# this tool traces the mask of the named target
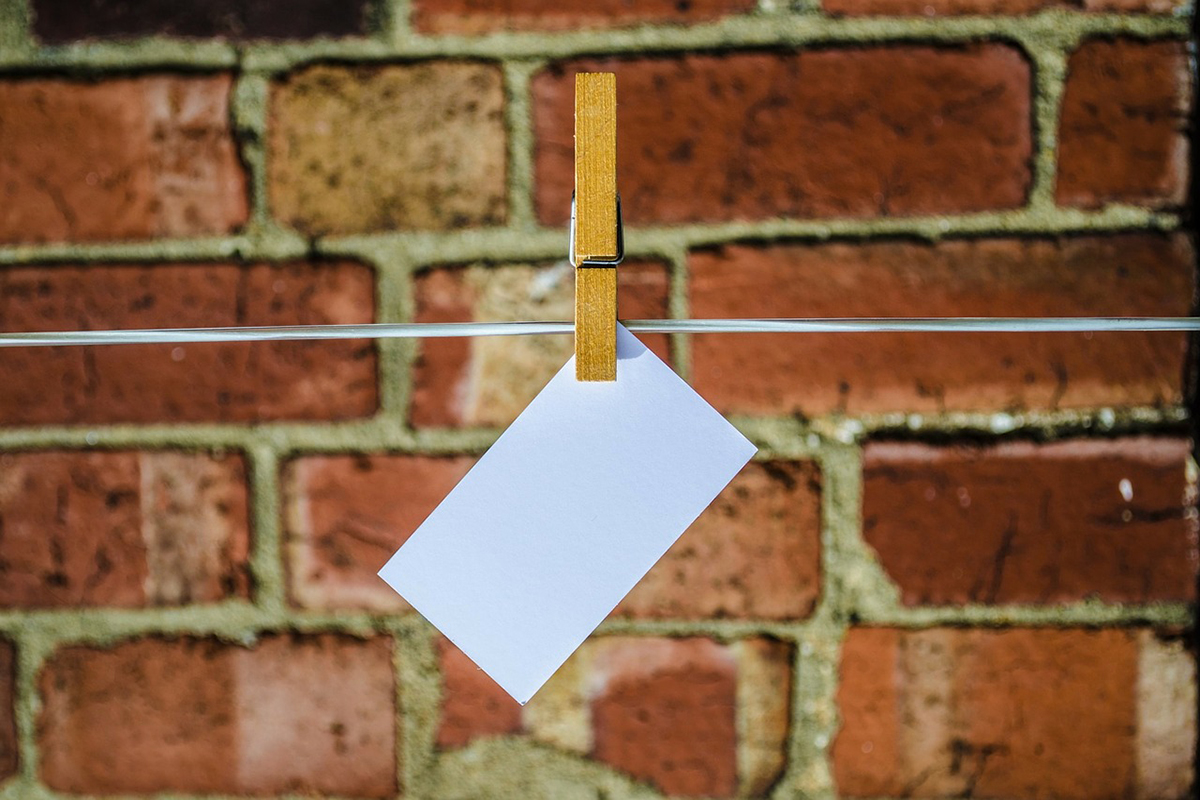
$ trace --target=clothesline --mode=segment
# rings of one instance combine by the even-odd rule
[[[330,325],[192,328],[0,333],[0,347],[275,341],[339,339],[397,339],[558,334],[573,333],[573,321],[516,321],[512,322],[385,323]],[[957,318],[829,318],[628,320],[621,323],[633,333],[862,333],[885,332],[1075,332],[1200,331],[1200,317],[961,317]]]

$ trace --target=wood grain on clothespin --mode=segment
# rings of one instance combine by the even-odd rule
[[[614,261],[619,257],[616,170],[616,81],[613,73],[578,73],[576,77],[575,117],[575,222],[572,261],[576,266],[576,330],[575,334],[576,378],[581,381],[616,381],[616,266],[581,266],[585,260]]]

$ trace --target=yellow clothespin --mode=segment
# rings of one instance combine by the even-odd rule
[[[623,236],[616,182],[616,81],[613,73],[578,73],[576,77],[575,113],[575,193],[572,204],[570,258],[576,270],[575,338],[576,376],[579,381],[616,381],[616,266],[623,257]]]

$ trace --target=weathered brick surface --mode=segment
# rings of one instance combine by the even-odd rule
[[[442,675],[442,694],[441,715],[436,735],[436,745],[443,750],[464,746],[477,738],[521,733],[523,727],[521,705],[514,700],[460,650],[445,639],[439,639],[437,645],[438,659]]]
[[[14,349],[0,349],[0,372],[21,378],[0,383],[0,423],[12,425],[177,421],[258,421],[282,419],[338,419],[371,415],[377,404],[375,348],[369,341],[241,343]],[[374,317],[373,272],[362,264],[317,262],[294,264],[183,264],[8,267],[0,271],[0,330],[21,331],[256,325],[294,325],[371,322]]]
[[[617,608],[614,615],[638,618],[683,618],[798,619],[810,614],[819,593],[820,478],[815,466],[807,462],[776,461],[748,466]],[[285,525],[291,599],[299,606],[317,609],[360,608],[385,611],[409,611],[409,607],[375,575],[390,556],[426,518],[474,464],[473,457],[339,456],[308,456],[289,463],[285,473]]]
[[[849,797],[908,796],[939,798],[967,796],[1080,800],[1117,797],[1183,797],[1191,782],[1196,719],[1195,664],[1181,641],[1161,641],[1150,631],[1106,630],[852,629],[844,643],[838,699],[843,725],[833,747],[833,767],[840,794]]]
[[[31,608],[86,606],[130,607],[211,602],[248,595],[248,504],[245,468],[242,457],[168,452],[50,452],[0,453],[0,607]]]
[[[693,23],[713,20],[726,16],[755,10],[757,4],[752,0],[643,0],[633,4],[627,0],[466,0],[414,0],[412,20],[414,27],[423,32],[473,34],[504,30],[570,30],[593,27],[615,27],[652,23]]]
[[[0,128],[0,242],[89,241],[223,234],[237,229],[248,215],[246,179],[231,132],[228,105],[232,82],[229,75],[203,76],[150,75],[90,82],[59,77],[0,79],[0,108],[4,109],[4,123]]]
[[[44,43],[64,43],[79,40],[117,38],[158,35],[206,38],[217,37],[237,39],[294,39],[324,36],[346,36],[367,34],[373,7],[369,0],[227,0],[143,0],[136,4],[115,0],[33,0],[33,32]]]
[[[1186,43],[1178,41],[1150,41],[1120,40],[1088,40],[1071,55],[1061,113],[1057,197],[1062,205],[1097,206],[1112,202],[1161,206],[1180,205],[1186,197],[1188,177],[1188,120],[1191,92],[1191,76]]]
[[[109,794],[166,792],[264,795],[322,793],[350,797],[392,797],[397,792],[395,702],[391,639],[383,637],[361,640],[336,634],[304,635],[265,635],[251,649],[199,638],[133,640],[106,650],[77,645],[56,652],[39,678],[43,707],[38,723],[41,779],[53,789],[72,793]]]
[[[822,6],[825,11],[838,16],[880,15],[886,16],[1024,15],[1052,9],[1071,9],[1102,13],[1148,13],[1163,14],[1170,13],[1180,7],[1178,0],[927,0],[824,0]]]
[[[521,734],[555,747],[590,757],[651,784],[670,795],[711,797],[762,796],[783,773],[790,707],[792,647],[769,639],[748,639],[724,645],[704,638],[599,637],[588,640],[523,709],[449,644],[438,647],[444,682],[443,712],[438,734],[439,746],[452,748],[486,736]]]
[[[500,69],[494,65],[462,62],[425,62],[381,67],[319,65],[293,73],[274,86],[271,99],[269,192],[274,215],[309,235],[385,231],[395,229],[446,229],[501,223],[505,218],[506,135],[503,125],[504,96]]]
[[[1190,447],[1189,441],[1135,438],[1111,441],[1084,440],[1042,445],[1017,443],[974,449],[903,443],[873,443],[864,452],[862,532],[908,605],[980,603],[1058,603],[1095,597],[1114,602],[1189,601],[1195,598],[1198,559],[1196,523],[1186,473]]]
[[[15,774],[19,764],[14,702],[15,698],[15,681],[16,655],[11,642],[0,638],[0,783]]]
[[[722,618],[787,620],[806,617],[813,611],[820,589],[821,488],[818,469],[809,462],[773,461],[748,465],[616,608],[614,615],[641,618]]]
[[[294,604],[310,608],[361,608],[406,611],[411,608],[375,574],[435,508],[473,465],[474,458],[464,457],[334,455],[305,457],[291,462],[284,471],[285,529],[290,595]]]
[[[853,47],[795,52],[751,52],[628,59],[592,59],[554,64],[533,81],[537,212],[544,223],[563,223],[568,217],[572,185],[572,127],[574,72],[615,71],[621,97],[638,99],[621,105],[618,125],[619,179],[626,222],[637,224],[793,217],[866,217],[957,212],[1014,207],[1023,203],[1031,176],[1030,66],[1018,51],[1002,44],[942,48],[922,46]]]
[[[1193,290],[1192,247],[1186,236],[1128,235],[1043,240],[989,239],[920,244],[907,242],[768,246],[731,245],[691,255],[690,309],[695,317],[771,317],[1188,315]],[[709,334],[692,337],[693,383],[720,410],[743,413],[804,414],[1003,409],[1033,409],[1174,403],[1180,401],[1186,339],[1177,333],[1054,334],[882,333],[874,334],[749,335]]]
[[[443,338],[421,341],[414,369],[410,420],[416,426],[505,426],[512,422],[570,357],[574,346],[571,336],[551,335],[534,337]],[[522,265],[450,267],[429,270],[419,274],[415,282],[416,322],[567,320],[574,318],[574,271],[566,261],[551,265]],[[632,260],[619,266],[618,313],[624,319],[669,317],[667,267],[661,262]],[[649,334],[638,337],[662,359],[670,358],[666,334]]]

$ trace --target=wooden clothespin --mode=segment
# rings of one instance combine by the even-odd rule
[[[575,337],[576,376],[579,381],[616,381],[617,264],[623,257],[620,211],[616,180],[616,81],[613,73],[578,73],[576,77],[575,113],[575,194],[572,206],[571,235],[571,262],[576,268]]]

